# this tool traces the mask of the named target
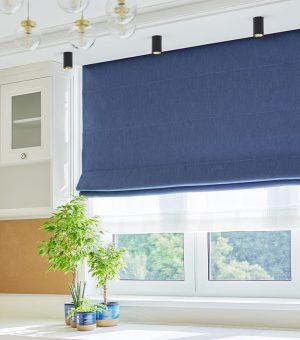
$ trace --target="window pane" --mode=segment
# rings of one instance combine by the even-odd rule
[[[116,235],[116,243],[118,247],[124,247],[128,250],[127,260],[127,268],[121,275],[122,280],[168,281],[179,281],[184,280],[184,234],[173,234],[161,233],[159,234]]]
[[[243,281],[252,280],[275,280],[284,281],[291,280],[291,235],[290,231],[262,231],[246,232],[214,232],[209,234],[210,247],[209,256],[210,265],[209,268],[209,280],[239,280]]]
[[[31,93],[20,95],[13,96],[11,100],[12,100],[12,149],[16,149],[34,147],[41,146],[41,92],[37,92],[35,93]]]

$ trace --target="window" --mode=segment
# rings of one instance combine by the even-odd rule
[[[287,281],[291,280],[291,235],[290,231],[261,231],[249,232],[215,232],[209,234],[209,280],[246,281],[260,281],[264,280],[283,281]]]
[[[92,212],[101,216],[102,225],[107,231],[108,242],[114,242],[118,246],[127,248],[127,270],[121,274],[121,280],[111,285],[111,292],[115,294],[136,295],[227,296],[262,297],[300,297],[300,224],[299,204],[300,192],[299,187],[278,187],[267,189],[256,189],[201,193],[192,193],[125,198],[94,198],[90,200]]]
[[[127,268],[120,276],[121,280],[163,281],[184,281],[185,277],[184,268],[184,234],[174,234],[158,233],[156,234],[120,235],[117,235],[115,239],[117,246],[126,248],[128,253],[126,258]]]

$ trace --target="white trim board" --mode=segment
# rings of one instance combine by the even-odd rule
[[[17,220],[28,219],[49,218],[53,212],[53,208],[49,207],[39,207],[37,208],[25,208],[19,209],[21,208],[11,209],[1,209],[0,212],[0,220]]]
[[[159,308],[163,307],[174,308],[185,308],[208,309],[223,309],[230,310],[234,309],[239,310],[270,310],[293,311],[300,311],[300,299],[261,298],[231,298],[209,297],[179,297],[143,296],[113,296],[111,300],[119,301],[121,306],[128,307],[154,307]]]

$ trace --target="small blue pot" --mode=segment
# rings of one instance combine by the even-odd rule
[[[116,302],[109,302],[107,306],[107,310],[101,312],[97,312],[97,327],[108,327],[115,326],[118,324],[119,320],[119,304]]]
[[[76,328],[77,326],[77,314],[78,313],[74,312],[71,317],[70,320],[70,324],[72,328]],[[74,307],[73,310],[75,309]]]
[[[72,309],[74,309],[74,304],[72,303],[65,303],[64,306],[65,321],[66,325],[70,325],[70,321],[71,323],[70,317],[68,317],[69,314]]]
[[[95,329],[96,327],[96,312],[77,312],[77,320],[76,318],[77,324],[77,329],[81,331],[90,331]]]

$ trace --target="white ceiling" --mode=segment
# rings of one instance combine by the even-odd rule
[[[105,0],[90,0],[90,5],[85,15],[91,19],[96,29],[98,38],[94,46],[89,50],[75,54],[75,62],[80,65],[146,54],[150,52],[151,46],[151,36],[155,34],[163,34],[163,44],[164,50],[170,50],[248,37],[252,35],[252,17],[259,15],[265,16],[265,27],[266,33],[272,33],[300,28],[300,0],[172,0],[138,0],[139,12],[137,23],[137,30],[134,36],[127,40],[118,40],[108,34],[105,23],[104,8]],[[0,21],[0,68],[4,68],[17,65],[26,64],[46,60],[62,60],[62,51],[71,50],[67,41],[67,31],[70,25],[77,17],[63,12],[58,6],[55,0],[31,0],[31,17],[37,21],[43,32],[43,43],[37,51],[25,52],[18,50],[13,41],[13,35],[19,23],[25,16],[25,7],[18,13],[12,16],[2,15]]]
[[[61,25],[72,23],[79,15],[75,15],[69,14],[61,10],[56,0],[30,0],[30,15],[32,19],[37,21],[41,29],[54,29]],[[0,22],[0,39],[7,38],[13,35],[21,20],[25,18],[27,9],[25,4],[20,11],[13,15],[2,15]],[[101,17],[105,15],[105,0],[90,0],[90,4],[84,15],[91,19]],[[142,10],[146,8],[164,3],[164,4],[175,3],[179,1],[167,0],[138,0],[139,8]],[[180,1],[181,3],[188,2],[186,1]],[[23,3],[26,4],[27,0]]]

